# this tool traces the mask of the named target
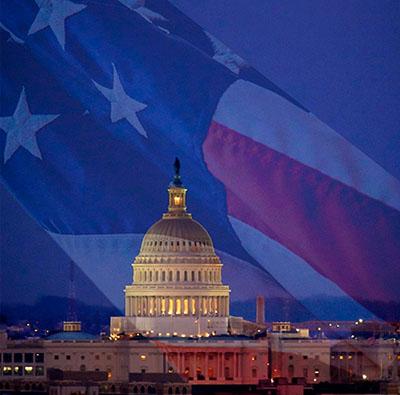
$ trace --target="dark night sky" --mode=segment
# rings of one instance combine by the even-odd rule
[[[297,100],[327,124],[345,137],[396,177],[400,179],[400,139],[399,135],[400,119],[400,2],[380,0],[338,0],[334,1],[310,0],[200,0],[171,0],[177,7],[245,59],[248,63]],[[61,253],[59,247],[21,210],[17,209],[4,187],[0,185],[0,196],[2,203],[1,232],[15,232],[2,240],[14,240],[15,243],[2,243],[2,258],[12,256],[18,244],[28,250],[24,256],[28,268],[30,254],[38,237],[42,240],[44,259]],[[10,226],[18,217],[18,226]],[[20,274],[27,281],[28,273]],[[66,263],[69,258],[60,255]]]
[[[396,177],[400,178],[400,1],[354,0],[323,1],[319,0],[217,0],[171,0],[177,7],[241,56],[251,65],[305,106],[322,120],[375,160]]]

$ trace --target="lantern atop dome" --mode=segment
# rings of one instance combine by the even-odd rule
[[[174,168],[175,172],[173,180],[170,185],[168,189],[169,196],[168,213],[163,214],[163,218],[180,217],[191,217],[191,214],[186,212],[186,195],[187,189],[183,185],[181,180],[180,171],[180,167],[181,167],[179,159],[175,157]]]

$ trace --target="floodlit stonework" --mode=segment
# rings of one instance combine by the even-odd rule
[[[168,189],[169,198],[168,211],[148,230],[143,239],[140,251],[133,264],[133,283],[125,287],[125,317],[111,317],[111,333],[144,333],[149,336],[208,336],[214,334],[226,334],[228,330],[229,308],[229,287],[222,284],[222,263],[215,253],[211,237],[202,225],[194,220],[186,207],[186,188],[182,185],[178,170],[173,181]]]

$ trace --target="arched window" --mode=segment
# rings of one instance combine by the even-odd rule
[[[201,282],[202,280],[201,271],[198,271],[198,281]]]
[[[155,273],[155,281],[158,282],[159,280],[159,273],[157,270]]]
[[[176,281],[180,281],[180,273],[178,270],[176,273]]]
[[[184,271],[184,281],[188,281],[187,271]]]
[[[153,273],[151,270],[149,273],[150,278],[149,279],[150,282],[152,282]]]
[[[171,281],[172,283],[173,275],[172,271],[169,271],[169,281]]]
[[[147,279],[147,273],[145,270],[144,275],[144,280],[146,283]]]
[[[195,273],[193,270],[191,273],[191,281],[194,282],[195,280]]]

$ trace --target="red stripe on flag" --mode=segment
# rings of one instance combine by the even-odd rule
[[[318,171],[273,150],[220,124],[213,122],[203,146],[204,157],[209,169],[226,187],[228,210],[229,214],[255,228],[278,242],[309,263],[317,271],[334,282],[349,295],[359,301],[383,301],[400,300],[399,274],[400,256],[400,213],[378,201],[371,198]]]

